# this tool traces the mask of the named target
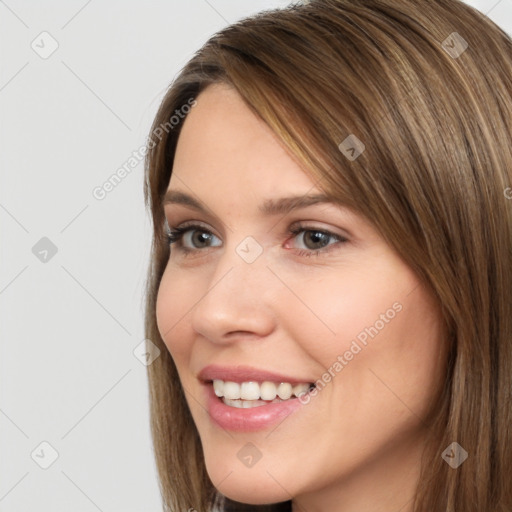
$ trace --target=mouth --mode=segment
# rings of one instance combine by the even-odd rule
[[[303,409],[313,396],[309,393],[316,388],[315,382],[308,382],[307,378],[294,377],[277,372],[243,365],[231,366],[223,366],[211,364],[202,369],[197,376],[205,392],[204,398],[210,421],[226,430],[242,432],[258,431],[269,429],[274,425],[279,424],[287,417]]]
[[[298,383],[266,381],[248,381],[238,382],[219,379],[207,380],[205,384],[213,385],[214,394],[226,405],[229,407],[244,409],[263,406],[274,403],[279,403],[296,399],[301,397],[316,387],[314,383]]]

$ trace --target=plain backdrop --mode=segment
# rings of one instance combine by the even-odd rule
[[[0,512],[126,512],[162,510],[150,438],[146,370],[140,348],[143,338],[143,291],[150,246],[150,222],[143,203],[143,164],[129,159],[144,145],[152,121],[165,90],[187,60],[215,32],[238,19],[264,9],[283,7],[290,2],[274,0],[153,0],[148,2],[81,0],[64,1],[0,0],[0,223],[1,229],[0,306],[1,310],[0,395]],[[469,2],[512,34],[512,0],[476,0]],[[94,194],[124,164],[131,171],[101,198]]]

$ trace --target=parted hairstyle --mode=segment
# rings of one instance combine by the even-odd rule
[[[229,26],[214,34],[192,57],[169,86],[157,113],[148,142],[145,166],[144,197],[153,222],[152,245],[145,292],[145,334],[162,352],[148,368],[151,431],[164,509],[168,511],[252,510],[291,510],[291,502],[262,506],[237,504],[218,493],[207,475],[199,434],[190,413],[174,362],[157,329],[155,306],[159,284],[171,251],[164,232],[165,218],[162,203],[171,175],[176,144],[184,121],[170,120],[213,82],[233,86],[253,112],[269,126],[321,190],[367,219],[398,254],[431,288],[441,307],[449,348],[445,380],[429,425],[429,440],[423,456],[420,480],[414,500],[414,512],[512,512],[512,39],[484,14],[457,0],[314,0],[280,9],[264,11]],[[455,470],[440,455],[454,441],[468,451],[468,459]],[[350,136],[364,143],[364,151],[355,159],[342,143]]]

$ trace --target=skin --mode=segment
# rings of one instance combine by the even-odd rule
[[[186,255],[174,244],[158,293],[156,309],[158,328],[174,360],[201,440],[210,480],[223,494],[237,501],[255,504],[272,503],[293,499],[293,511],[409,512],[418,476],[428,416],[445,355],[440,310],[431,293],[366,219],[336,203],[315,205],[283,215],[265,217],[257,208],[266,199],[321,192],[268,128],[229,86],[216,84],[204,90],[182,126],[168,189],[184,191],[201,201],[211,214],[204,214],[182,204],[165,204],[167,222],[172,230],[187,221],[196,221],[212,234],[205,242],[200,231],[190,232],[181,242],[196,252]],[[397,303],[402,307],[362,348],[309,402],[278,425],[255,433],[226,432],[210,419],[197,373],[207,364],[248,365],[316,381],[349,349],[353,340]],[[249,235],[264,249],[253,263],[244,262],[235,249]],[[249,441],[263,454],[255,465],[246,468],[236,454]],[[334,237],[314,238],[311,231],[289,234],[288,228],[300,222],[313,232],[324,229],[347,239],[341,243]]]

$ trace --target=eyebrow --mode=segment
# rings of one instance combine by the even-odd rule
[[[266,216],[281,215],[285,215],[294,210],[299,209],[318,204],[331,204],[339,206],[344,206],[341,202],[334,199],[324,194],[317,194],[313,195],[291,196],[278,199],[267,199],[258,208],[261,214]],[[183,192],[175,190],[169,190],[166,194],[163,201],[163,205],[170,204],[179,204],[191,207],[205,214],[209,213],[205,207],[195,198]]]

